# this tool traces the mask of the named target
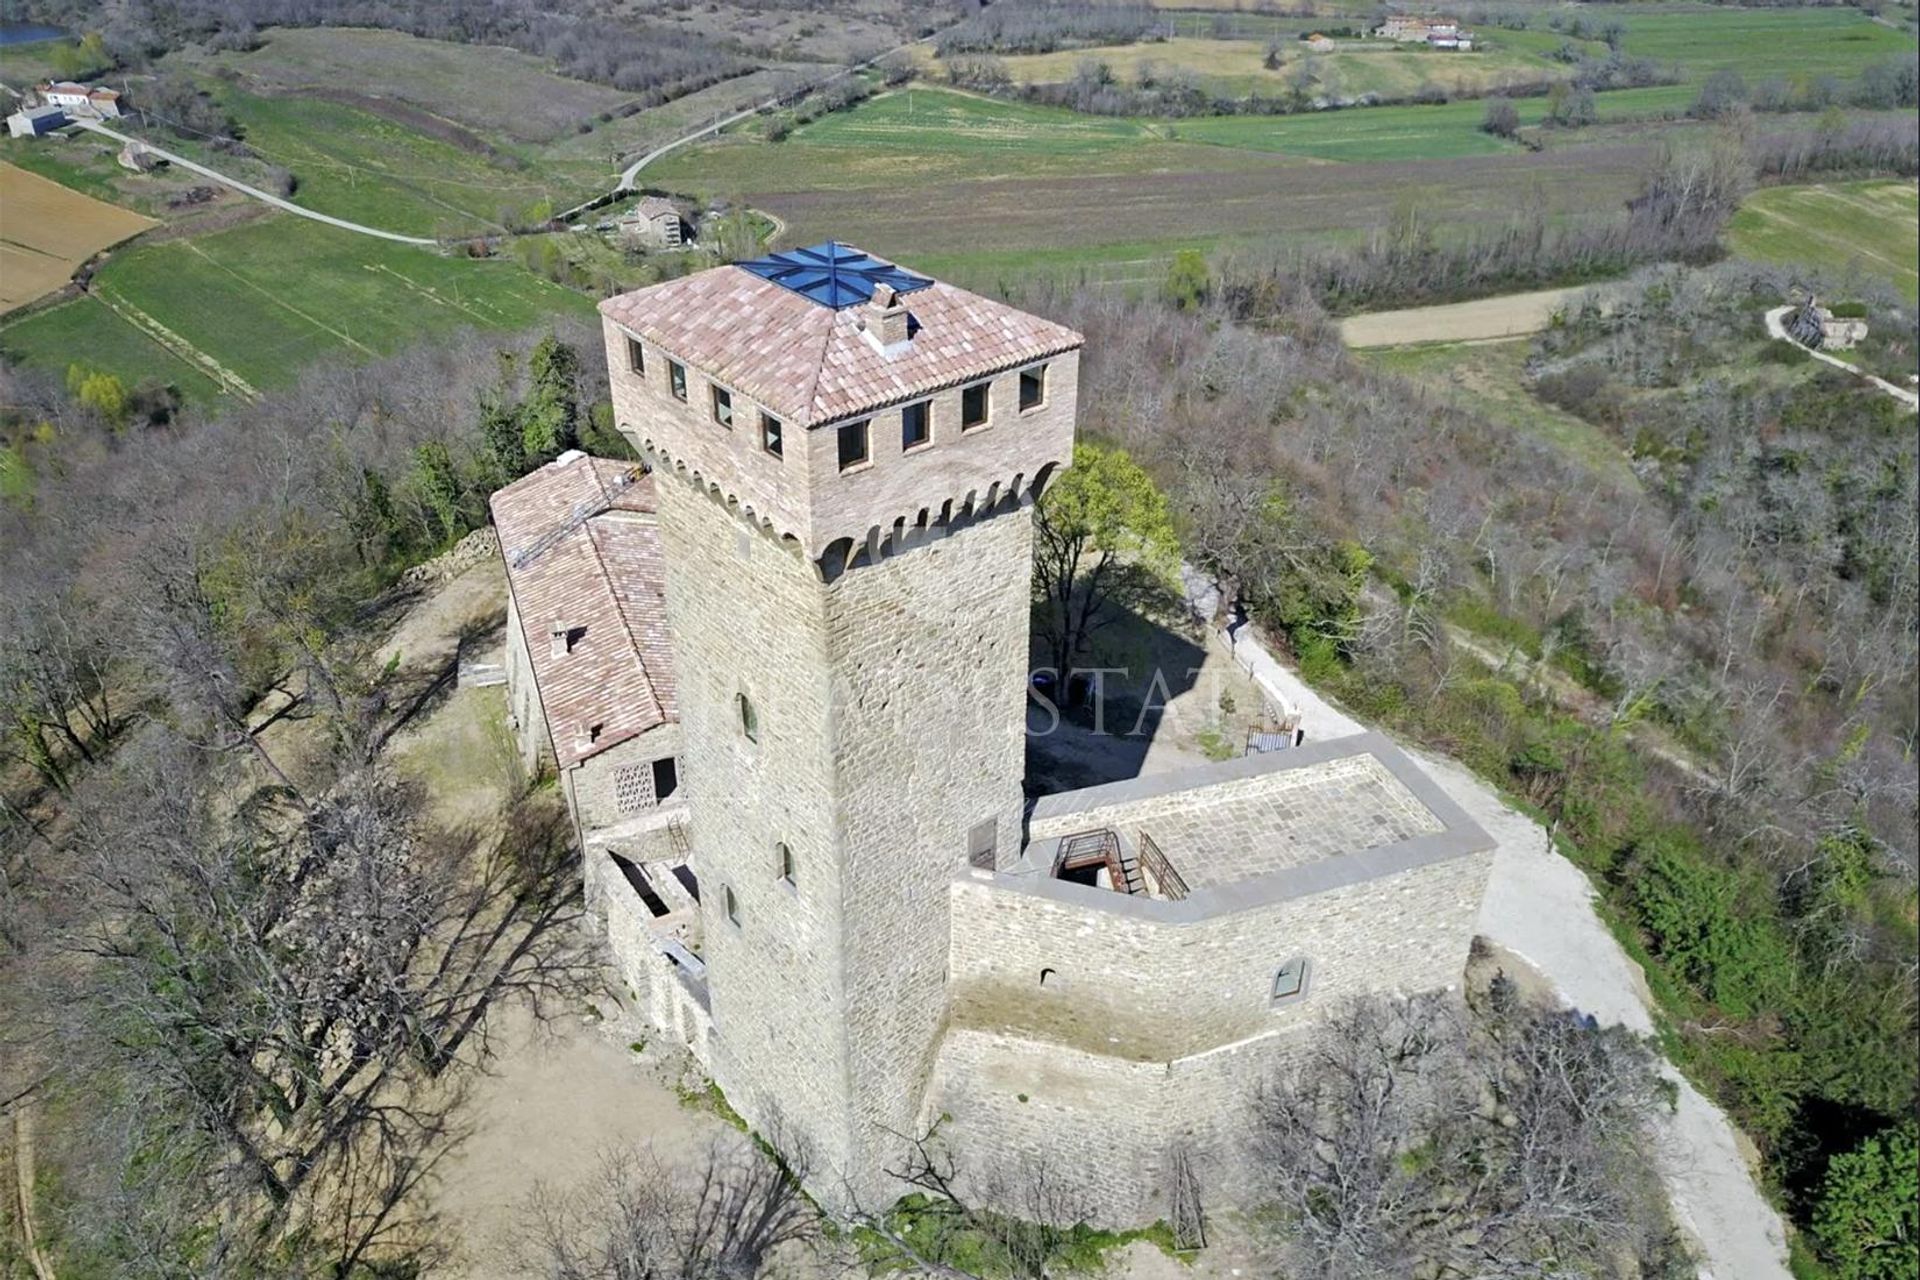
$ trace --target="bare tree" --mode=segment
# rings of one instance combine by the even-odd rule
[[[406,1202],[458,1134],[462,1053],[499,1000],[580,989],[588,970],[568,930],[580,903],[565,824],[550,797],[536,797],[510,819],[499,849],[476,848],[470,832],[444,836],[423,826],[414,792],[374,765],[355,770],[305,807],[290,806],[278,789],[248,795],[220,789],[204,753],[156,728],[80,797],[70,888],[90,909],[70,939],[77,957],[68,1038],[76,1055],[90,1062],[127,1123],[172,1154],[157,1167],[206,1187],[196,1222],[217,1227],[212,1255],[246,1258],[274,1249],[331,1257],[344,1274],[365,1258],[426,1260],[436,1247],[428,1217]]]
[[[1255,1104],[1251,1142],[1280,1225],[1275,1255],[1293,1274],[1351,1278],[1411,1275],[1537,1277],[1607,1269],[1623,1255],[1654,1263],[1671,1251],[1660,1204],[1648,1204],[1641,1189],[1652,1184],[1643,1127],[1661,1092],[1648,1049],[1622,1031],[1600,1031],[1575,1015],[1525,1007],[1499,979],[1481,1021],[1447,995],[1355,1000],[1336,1014],[1297,1069],[1265,1086]]]
[[[768,1273],[771,1262],[785,1250],[815,1247],[822,1239],[821,1217],[801,1191],[802,1170],[761,1152],[745,1139],[713,1141],[696,1164],[681,1167],[661,1160],[650,1148],[602,1153],[595,1176],[571,1188],[540,1187],[522,1213],[510,1249],[513,1262],[526,1271],[559,1280],[749,1280]]]

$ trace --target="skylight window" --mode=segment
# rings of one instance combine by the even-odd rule
[[[837,310],[871,301],[876,286],[883,284],[902,294],[929,287],[934,281],[837,241],[781,252],[738,264],[743,269],[779,285],[817,304]]]

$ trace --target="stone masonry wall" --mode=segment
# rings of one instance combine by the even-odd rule
[[[1355,995],[1445,989],[1460,982],[1492,856],[1482,851],[1362,883],[1186,925],[1146,921],[1021,890],[1009,877],[966,873],[954,882],[952,1025],[945,1036],[923,1120],[949,1114],[948,1137],[969,1167],[1014,1172],[1043,1160],[1075,1177],[1104,1225],[1140,1225],[1164,1215],[1167,1153],[1183,1142],[1200,1158],[1205,1182],[1232,1200],[1245,1197],[1252,1176],[1238,1143],[1252,1089],[1293,1055],[1326,1012]],[[1299,955],[1312,964],[1305,995],[1275,1007],[1270,993],[1277,966]]]
[[[509,712],[521,767],[529,778],[553,763],[553,753],[542,706],[539,699],[526,642],[515,603],[509,592],[506,628],[506,669]]]
[[[657,807],[646,803],[635,809],[622,806],[619,794],[622,771],[631,769],[643,771],[639,776],[646,793],[651,791],[650,765],[653,760],[681,755],[681,735],[679,725],[667,722],[601,751],[566,772],[567,793],[582,829],[588,833],[632,819]]]
[[[1341,1000],[1367,992],[1440,990],[1460,981],[1492,856],[1475,853],[1318,893],[1180,924],[1135,918],[1101,907],[1112,892],[1050,881],[1044,894],[1023,887],[1013,877],[967,873],[953,887],[952,999],[954,1024],[1021,1035],[1122,1058],[1163,1062],[1282,1029],[1305,1025]],[[1305,996],[1275,1007],[1270,997],[1277,968],[1297,956],[1310,962],[1309,985]]]
[[[672,471],[662,470],[657,479],[668,623],[674,651],[695,872],[701,885],[702,934],[713,1023],[710,1070],[734,1107],[762,1134],[805,1144],[819,1186],[835,1187],[849,1162],[848,1072],[840,933],[843,892],[836,849],[835,764],[824,586],[793,543],[756,531],[733,509]],[[792,848],[797,873],[791,886],[780,879],[776,845]],[[748,740],[739,712],[742,695],[753,707],[758,741]],[[738,921],[727,918],[729,890]]]
[[[1168,1216],[1169,1159],[1178,1146],[1191,1156],[1210,1212],[1249,1204],[1255,1175],[1242,1146],[1248,1109],[1258,1083],[1279,1071],[1304,1048],[1307,1031],[1275,1032],[1258,1039],[1171,1063],[1128,1062],[1057,1045],[957,1028],[944,1040],[933,1091],[934,1114],[947,1116],[939,1132],[975,1191],[994,1207],[1013,1214],[1033,1214],[1022,1195],[1024,1181],[1042,1169],[1071,1187],[1076,1209],[1098,1226],[1130,1229]]]
[[[1019,370],[1008,370],[983,381],[989,382],[989,422],[963,432],[960,427],[962,390],[958,385],[925,398],[931,407],[932,443],[903,452],[901,404],[875,411],[868,420],[870,463],[844,473],[838,470],[838,427],[832,423],[805,432],[805,467],[811,491],[811,521],[820,545],[845,536],[860,542],[875,527],[883,536],[898,519],[913,525],[922,509],[936,517],[949,500],[957,511],[970,494],[983,501],[994,484],[1005,494],[1018,476],[1023,493],[1048,464],[1063,466],[1070,462],[1075,430],[1078,352],[1068,352],[1032,367],[1045,369],[1046,397],[1041,406],[1022,412],[1018,407]]]
[[[711,1018],[686,981],[676,972],[677,966],[660,947],[649,925],[650,914],[616,868],[607,865],[592,877],[604,887],[599,902],[604,914],[606,939],[617,972],[642,1013],[663,1035],[686,1047],[703,1068],[710,1068]],[[607,856],[604,850],[593,850],[589,856],[603,862]]]
[[[677,358],[651,343],[645,344],[645,371],[637,374],[630,366],[626,332],[609,320],[603,324],[612,397],[618,427],[639,446],[652,439],[678,462],[715,482],[723,478],[729,492],[760,518],[771,521],[777,531],[797,537],[809,526],[809,507],[803,452],[796,439],[788,439],[783,457],[770,454],[761,446],[760,405],[735,389],[732,397],[733,425],[729,430],[712,421],[709,378],[698,369],[687,366],[687,399],[683,403],[670,393],[668,360]],[[801,435],[797,424],[788,424],[794,437]]]
[[[898,1137],[915,1123],[946,1010],[951,878],[968,863],[970,833],[991,824],[994,848],[1011,853],[1020,843],[1032,540],[1031,510],[1018,507],[847,573],[827,588],[829,653],[837,681],[835,741],[840,844],[844,861],[845,1004],[857,1159],[869,1172],[891,1163]],[[876,1182],[865,1182],[867,1195],[890,1200]]]
[[[1003,492],[1017,476],[1026,489],[1045,467],[1070,461],[1076,412],[1078,352],[1069,352],[1046,361],[1046,399],[1025,413],[1018,409],[1018,369],[991,377],[989,423],[962,433],[960,386],[930,395],[932,444],[904,453],[901,432],[901,404],[875,411],[870,419],[869,463],[842,474],[838,465],[837,424],[783,423],[783,455],[768,454],[761,443],[761,406],[731,387],[733,426],[727,429],[713,420],[710,388],[720,384],[687,362],[687,400],[672,396],[667,365],[676,355],[647,342],[643,374],[630,368],[627,331],[610,322],[603,326],[617,425],[639,445],[651,445],[722,490],[780,533],[798,538],[811,556],[839,538],[863,539],[873,527],[885,532],[897,520],[914,521],[922,508],[936,514],[948,500],[958,509],[971,493],[983,498],[997,482]]]

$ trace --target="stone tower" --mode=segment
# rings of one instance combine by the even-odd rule
[[[656,470],[668,624],[679,695],[717,1084],[756,1129],[808,1160],[810,1186],[837,1208],[892,1200],[884,1171],[903,1135],[916,1130],[947,1010],[951,883],[964,869],[1018,856],[1021,831],[1033,498],[1072,454],[1079,334],[833,243],[695,274],[602,303],[616,423]]]

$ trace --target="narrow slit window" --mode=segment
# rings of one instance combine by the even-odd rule
[[[729,429],[733,426],[733,412],[731,394],[728,390],[717,385],[710,385],[711,413],[713,420],[720,425]]]
[[[980,383],[963,389],[961,424],[963,431],[986,425],[990,412],[990,383]]]
[[[757,713],[751,700],[744,693],[736,694],[737,707],[742,733],[749,742],[759,742],[759,731]]]
[[[1040,366],[1021,372],[1019,380],[1019,409],[1024,412],[1043,406],[1045,401],[1046,366]]]
[[[779,880],[789,887],[797,887],[797,877],[795,857],[790,847],[786,843],[782,842],[775,845],[777,875]]]
[[[740,914],[738,900],[730,886],[723,886],[722,895],[723,908],[727,921],[737,927],[740,923]]]
[[[1301,998],[1307,990],[1309,975],[1309,961],[1303,957],[1295,957],[1282,964],[1276,972],[1272,988],[1272,1001],[1275,1006]]]
[[[672,394],[675,398],[684,402],[688,399],[687,376],[685,367],[676,361],[669,361],[668,366],[670,389]]]
[[[777,418],[763,412],[760,416],[761,438],[763,448],[767,454],[777,457],[783,456],[783,423]]]
[[[841,426],[838,430],[838,459],[840,471],[846,471],[863,465],[869,461],[869,421],[863,420]]]
[[[643,346],[639,340],[629,337],[626,341],[628,368],[631,372],[637,375],[645,375],[645,360]]]
[[[910,451],[931,442],[930,403],[923,401],[903,407],[902,413],[902,451]]]

